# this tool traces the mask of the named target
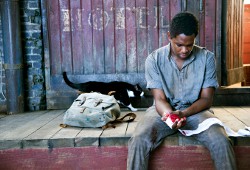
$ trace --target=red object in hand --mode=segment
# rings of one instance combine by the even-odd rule
[[[166,122],[169,127],[172,128],[172,126],[175,122],[177,119],[179,121],[181,119],[178,115],[174,114],[170,114],[166,115],[167,117],[167,118]],[[183,127],[186,123],[186,121],[183,121],[182,124]],[[185,120],[186,120],[185,116],[184,119]]]

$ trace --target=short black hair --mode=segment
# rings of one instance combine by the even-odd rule
[[[195,35],[195,37],[197,36],[199,27],[199,23],[197,19],[192,13],[188,12],[181,12],[177,14],[173,17],[173,18],[170,23],[170,35],[172,39],[180,34],[185,34],[186,36]]]

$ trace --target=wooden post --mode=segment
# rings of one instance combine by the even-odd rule
[[[6,78],[6,87],[7,109],[7,113],[10,114],[19,113],[24,111],[23,78],[23,62],[21,44],[20,23],[19,4],[19,0],[0,0],[1,10],[2,30],[3,36],[3,40],[4,66]]]

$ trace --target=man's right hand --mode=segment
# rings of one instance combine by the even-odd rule
[[[179,115],[175,113],[177,111],[174,111],[170,113],[164,113],[164,114],[161,119],[165,122],[166,122],[166,121],[169,117],[169,115],[172,123],[173,123],[171,128],[174,129],[178,129],[185,125],[186,121],[186,117],[182,117],[181,119]],[[167,126],[171,126],[170,124]],[[177,112],[178,114],[178,111]]]
[[[173,125],[172,124],[172,129],[178,129],[182,127],[182,125],[183,127],[186,121],[186,118],[184,117],[182,118],[178,119],[180,120],[176,119],[175,121]]]

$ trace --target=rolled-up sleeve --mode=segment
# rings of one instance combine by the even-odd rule
[[[206,67],[204,81],[202,87],[202,88],[206,88],[211,87],[217,88],[219,87],[216,73],[216,66],[215,57],[213,53],[209,52],[207,53],[208,57],[207,55]]]
[[[159,73],[159,71],[157,65],[156,57],[156,53],[153,53],[149,55],[146,60],[145,65],[145,76],[147,84],[147,88],[151,89],[155,88],[162,89],[162,85],[161,80]]]

